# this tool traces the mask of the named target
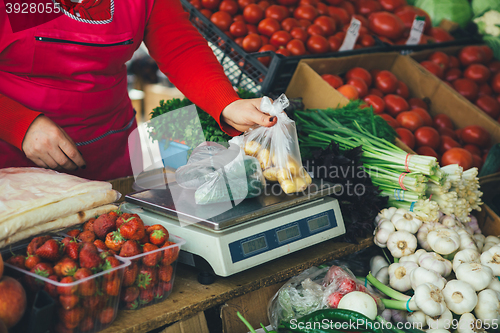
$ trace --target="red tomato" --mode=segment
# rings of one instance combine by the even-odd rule
[[[201,3],[203,7],[210,10],[214,10],[218,9],[220,2],[220,0],[201,0]]]
[[[382,7],[379,2],[378,2],[374,0],[358,0],[356,3],[356,9],[357,13],[363,15],[367,16],[372,13],[375,12],[382,10]]]
[[[310,5],[302,5],[297,7],[294,11],[294,17],[297,19],[304,19],[310,21],[314,21],[314,19],[318,16],[318,12],[316,8]]]
[[[312,23],[311,21],[304,19],[299,19],[298,21],[302,28],[307,29],[307,27],[311,25]]]
[[[407,86],[404,82],[400,81],[398,81],[397,85],[396,94],[406,99],[410,98],[409,97],[409,90]]]
[[[405,5],[395,10],[395,14],[403,20],[406,30],[408,31],[410,30],[414,20],[415,16],[425,16],[425,25],[424,30],[427,35],[431,31],[432,27],[432,23],[430,18],[428,14],[423,10],[417,7],[409,5]]]
[[[438,158],[438,154],[436,153],[434,149],[431,148],[426,146],[422,146],[422,147],[417,148],[416,152],[419,156],[420,155],[435,157],[436,159]]]
[[[270,5],[270,3],[269,2],[264,0],[265,1],[261,1],[257,4],[264,10],[266,10]]]
[[[375,40],[372,35],[365,34],[358,39],[358,43],[364,47],[370,47],[375,45]]]
[[[325,36],[325,32],[324,31],[320,26],[316,24],[313,24],[308,27],[307,28],[307,33],[312,36],[315,35]]]
[[[203,8],[200,0],[191,0],[190,3],[191,5],[198,10],[201,10]]]
[[[424,109],[424,110],[428,111],[428,105],[423,99],[419,98],[410,98],[408,101],[409,104],[411,109],[420,108]]]
[[[345,38],[345,33],[343,32],[338,32],[333,36],[339,38],[342,42]]]
[[[347,81],[347,84],[350,85],[354,86],[358,92],[359,99],[360,98],[364,98],[367,94],[368,90],[368,86],[367,85],[363,79],[357,77],[353,77]]]
[[[355,7],[351,2],[347,1],[343,1],[342,3],[341,1],[340,7],[346,10],[349,15],[350,16],[352,17],[355,13]]]
[[[480,155],[478,155],[472,154],[473,162],[471,167],[475,167],[479,169],[477,170],[480,170],[483,164],[483,160]]]
[[[281,27],[279,22],[276,20],[272,18],[266,18],[259,22],[257,29],[259,33],[268,37],[271,37],[275,32],[279,31]]]
[[[443,68],[442,68],[437,64],[435,62],[429,61],[423,61],[419,63],[430,72],[435,75],[439,78],[442,79],[443,77]]]
[[[365,69],[360,67],[355,67],[351,69],[346,73],[346,79],[359,78],[361,79],[366,83],[367,87],[371,86],[372,82],[372,77],[370,73]]]
[[[488,63],[488,67],[492,74],[496,74],[496,73],[500,72],[500,61],[496,61],[496,60]]]
[[[300,25],[298,21],[294,18],[288,17],[281,22],[281,26],[283,30],[290,32],[293,28],[298,27],[300,27]]]
[[[280,54],[287,57],[291,55],[290,51],[288,49],[284,48],[279,48],[276,52],[276,54]]]
[[[441,141],[439,134],[434,128],[428,126],[424,126],[419,128],[415,131],[415,145],[416,143],[417,147],[421,147],[424,146],[429,147],[435,150],[438,149],[439,145]]]
[[[330,46],[330,50],[331,52],[335,52],[338,51],[342,44],[342,42],[338,37],[334,36],[329,36],[328,38],[328,42]]]
[[[484,58],[485,63],[489,63],[493,58],[494,57],[494,53],[492,49],[489,46],[485,45],[478,46],[483,50]]]
[[[260,36],[262,40],[262,44],[264,45],[269,44],[269,38],[267,36],[261,35]]]
[[[305,43],[309,37],[308,33],[302,28],[296,27],[297,28],[293,28],[290,32],[290,34],[294,39],[298,39]]]
[[[441,128],[446,127],[452,130],[454,129],[453,123],[452,122],[450,118],[445,114],[439,114],[433,117],[433,127],[439,130]]]
[[[256,52],[261,48],[262,44],[262,40],[258,34],[248,34],[243,40],[242,44],[245,51],[250,53],[252,52]]]
[[[243,39],[245,38],[241,37],[236,37],[238,38],[234,38],[236,39],[234,40],[236,44],[243,48]]]
[[[434,38],[436,43],[440,43],[454,40],[454,37],[450,35],[447,31],[442,28],[438,27],[431,27],[429,31],[429,35]]]
[[[235,37],[243,37],[247,35],[248,33],[248,29],[246,24],[242,21],[237,21],[233,23],[232,23],[229,29],[230,33]]]
[[[265,17],[268,18],[272,18],[278,21],[279,22],[281,22],[289,16],[289,12],[285,7],[277,5],[270,5],[265,11]]]
[[[491,73],[489,69],[485,66],[481,64],[470,64],[464,71],[464,77],[474,81],[478,84],[486,83],[490,77]]]
[[[365,16],[357,14],[355,14],[351,17],[358,19],[361,23],[361,28],[368,28],[369,26],[369,21]]]
[[[344,2],[344,0],[326,0],[325,2],[329,4],[329,5],[333,5],[337,6]]]
[[[487,83],[484,83],[480,85],[479,86],[478,96],[492,96],[493,94],[493,92],[491,88]]]
[[[421,108],[414,108],[410,110],[418,114],[422,119],[424,123],[424,126],[432,126],[432,119],[428,112],[425,109]]]
[[[398,135],[401,141],[407,145],[410,149],[414,149],[415,145],[415,138],[412,132],[409,130],[405,128],[395,128],[396,132]]]
[[[398,40],[402,36],[404,29],[404,24],[401,19],[397,16],[391,13],[382,11],[370,14],[369,19],[369,29],[378,35],[386,37],[393,40]]]
[[[212,17],[212,12],[210,10],[206,9],[201,9],[200,12],[202,14],[206,17],[210,19],[211,15]]]
[[[256,24],[261,21],[264,17],[264,10],[258,5],[254,3],[252,3],[245,7],[243,14],[245,21],[251,24]]]
[[[233,21],[231,15],[227,12],[223,11],[219,11],[214,13],[213,13],[211,17],[210,18],[211,22],[215,24],[217,27],[223,31],[225,31],[229,30],[229,28]]]
[[[383,9],[390,12],[394,12],[397,9],[406,5],[408,5],[407,4],[406,0],[379,0],[380,3]]]
[[[438,129],[439,134],[442,135],[448,136],[454,140],[458,140],[458,137],[456,133],[452,130],[446,127],[443,127]]]
[[[385,108],[385,104],[384,100],[380,96],[374,95],[367,95],[363,100],[368,104],[372,106],[375,114],[380,114],[384,112]]]
[[[346,10],[342,8],[338,7],[329,6],[328,8],[328,12],[330,16],[334,18],[337,21],[341,20],[340,21],[342,25],[349,25],[350,21],[350,17]],[[340,26],[336,27],[340,29]]]
[[[236,22],[245,22],[243,16],[244,15],[239,14],[241,15],[237,15],[233,17],[233,21]]]
[[[429,56],[428,60],[429,60],[435,63],[441,67],[443,71],[446,71],[448,69],[450,60],[448,55],[443,52],[439,51],[436,51]]]
[[[474,144],[482,148],[488,148],[490,141],[490,135],[483,127],[476,125],[470,125],[463,128],[460,136],[463,142],[467,144]]]
[[[454,81],[453,82],[453,86],[456,91],[460,94],[466,98],[471,101],[475,101],[478,96],[478,93],[479,89],[477,84],[473,81],[469,79],[463,78],[461,78]]]
[[[300,56],[305,54],[306,53],[306,49],[304,44],[302,40],[296,39],[292,39],[291,41],[287,43],[286,47],[292,56]]]
[[[484,63],[485,59],[484,51],[478,46],[467,46],[460,50],[458,57],[463,67],[464,66],[465,67],[476,63],[481,64],[479,63]]]
[[[462,71],[458,68],[450,68],[445,72],[444,76],[444,80],[449,81],[447,82],[452,82],[457,79],[462,77]]]
[[[383,99],[384,95],[381,91],[375,88],[370,88],[368,91],[368,95],[374,95],[379,97]]]
[[[327,16],[319,16],[314,20],[314,24],[320,26],[324,32],[324,36],[329,36],[334,34],[336,30],[336,24],[335,20],[331,17]]]
[[[391,94],[389,94],[384,96],[384,101],[386,105],[386,112],[390,115],[394,117],[395,117],[400,113],[404,111],[408,111],[409,110],[409,106],[405,99],[397,95]]]
[[[276,50],[276,48],[268,43],[260,48],[258,52],[262,52],[271,51],[275,52]],[[258,58],[259,61],[267,67],[269,64],[271,60],[271,57],[269,56],[265,56],[267,57],[262,57]]]
[[[419,128],[423,126],[424,123],[422,119],[419,115],[419,114],[412,111],[403,111],[405,112],[401,112],[397,115],[396,120],[400,123],[402,127],[406,128],[413,132]]]
[[[319,35],[310,36],[307,42],[307,50],[310,52],[314,54],[325,53],[329,51],[330,47],[329,43],[328,42],[325,37]]]
[[[355,100],[358,99],[358,92],[356,88],[354,86],[346,84],[338,88],[337,91],[339,92],[347,98],[351,100]]]
[[[378,69],[373,69],[369,71],[372,77],[372,78],[376,78],[376,76],[382,71]]]
[[[499,116],[500,116],[500,105],[495,98],[492,97],[487,95],[483,95],[478,98],[475,103],[478,107],[491,117],[495,119]]]
[[[469,151],[472,155],[476,155],[481,156],[482,154],[481,149],[475,145],[471,144],[466,144],[463,148]]]
[[[379,116],[383,118],[389,125],[395,129],[401,127],[401,126],[394,118],[387,114],[380,114]]]
[[[278,3],[283,6],[292,6],[297,4],[298,2],[298,0],[277,0]]]
[[[460,62],[457,57],[449,55],[449,68],[460,68]]]
[[[248,34],[253,33],[258,34],[259,32],[257,26],[251,24],[247,24]]]
[[[237,12],[239,8],[237,2],[232,0],[222,0],[219,6],[219,10],[222,11],[228,12],[229,14],[234,16]]]
[[[335,89],[336,89],[343,85],[344,84],[342,79],[340,76],[329,74],[324,74],[320,76]]]
[[[254,3],[257,1],[255,0],[236,0],[238,1],[238,5],[240,9],[240,10],[244,10],[244,8],[248,5],[252,3]]]
[[[300,0],[298,5],[300,6],[301,5],[310,5],[316,7],[319,2],[319,0]]]
[[[274,33],[269,40],[270,44],[277,48],[281,46],[285,47],[292,39],[291,35],[288,32],[281,30]]]
[[[375,87],[381,91],[385,94],[390,94],[394,93],[397,89],[397,86],[398,80],[395,75],[390,72],[386,70],[381,70],[375,77]]]
[[[462,148],[452,148],[447,151],[442,155],[441,160],[441,166],[444,166],[452,164],[459,164],[464,170],[468,170],[472,166],[473,162],[472,154],[466,150]]]
[[[500,94],[500,72],[498,73],[496,73],[491,80],[491,87],[494,92],[498,94]]]
[[[441,135],[440,138],[439,152],[442,154],[452,148],[461,147],[459,143],[452,138],[446,135]]]

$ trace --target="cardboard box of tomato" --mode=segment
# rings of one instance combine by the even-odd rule
[[[491,144],[500,142],[500,127],[498,123],[472,105],[450,87],[425,69],[408,56],[403,56],[396,53],[380,53],[351,56],[343,58],[315,59],[302,60],[294,74],[286,92],[288,97],[302,97],[306,108],[322,108],[333,107],[348,100],[332,86],[336,86],[344,95],[353,96],[363,91],[345,85],[356,85],[366,85],[366,91],[361,94],[366,102],[366,94],[377,95],[383,100],[385,107],[381,114],[392,122],[395,127],[399,127],[403,122],[405,129],[397,130],[404,142],[408,142],[411,148],[411,140],[406,140],[401,133],[407,133],[415,142],[413,148],[420,154],[437,155],[442,154],[454,147],[462,147],[473,150],[463,154],[468,162],[480,166]],[[365,69],[372,77],[372,89],[367,83],[353,82],[345,74],[357,67]],[[397,81],[395,92],[382,92],[384,79],[375,71],[390,71]],[[479,139],[475,145],[469,145],[469,138],[462,142],[460,130],[454,132],[454,128],[461,129],[473,125],[479,125],[483,130],[469,127],[464,133],[469,134],[475,130],[479,130]],[[432,118],[413,119],[417,111],[409,111],[417,107],[429,110],[421,110],[424,115],[428,113]],[[341,78],[342,83],[327,82],[324,78],[326,73],[332,75],[337,79]],[[453,149],[447,154],[447,161],[450,154],[458,149]],[[484,134],[490,137],[488,142],[483,138]],[[461,159],[463,156],[450,156]]]

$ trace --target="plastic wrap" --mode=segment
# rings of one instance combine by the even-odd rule
[[[285,95],[282,95],[273,102],[267,97],[263,97],[260,107],[261,111],[277,117],[277,124],[271,127],[260,127],[253,128],[243,134],[242,146],[247,155],[256,157],[259,162],[266,180],[279,183],[282,189],[286,193],[293,193],[305,190],[311,182],[311,178],[302,165],[295,122],[290,119],[283,110],[288,106],[289,102]]]

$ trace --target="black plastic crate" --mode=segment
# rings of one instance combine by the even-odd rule
[[[234,86],[248,90],[259,95],[278,94],[285,92],[298,64],[301,59],[314,58],[324,58],[341,57],[362,54],[388,51],[389,47],[378,40],[376,45],[372,47],[347,51],[301,56],[294,56],[286,57],[275,53],[271,51],[259,53],[247,53],[230,38],[217,27],[206,17],[190,4],[188,0],[181,0],[183,7],[189,14],[190,20],[205,38],[214,52],[217,58],[222,65],[227,76]],[[258,59],[262,57],[272,57],[268,67],[264,66]]]

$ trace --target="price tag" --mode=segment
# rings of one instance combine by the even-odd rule
[[[409,37],[406,43],[406,45],[415,45],[419,44],[422,35],[425,27],[425,17],[423,16],[416,16],[413,22],[410,32]]]
[[[339,50],[340,51],[352,50],[353,49],[359,35],[359,30],[361,26],[361,22],[355,18],[353,17],[350,24],[343,42]]]

